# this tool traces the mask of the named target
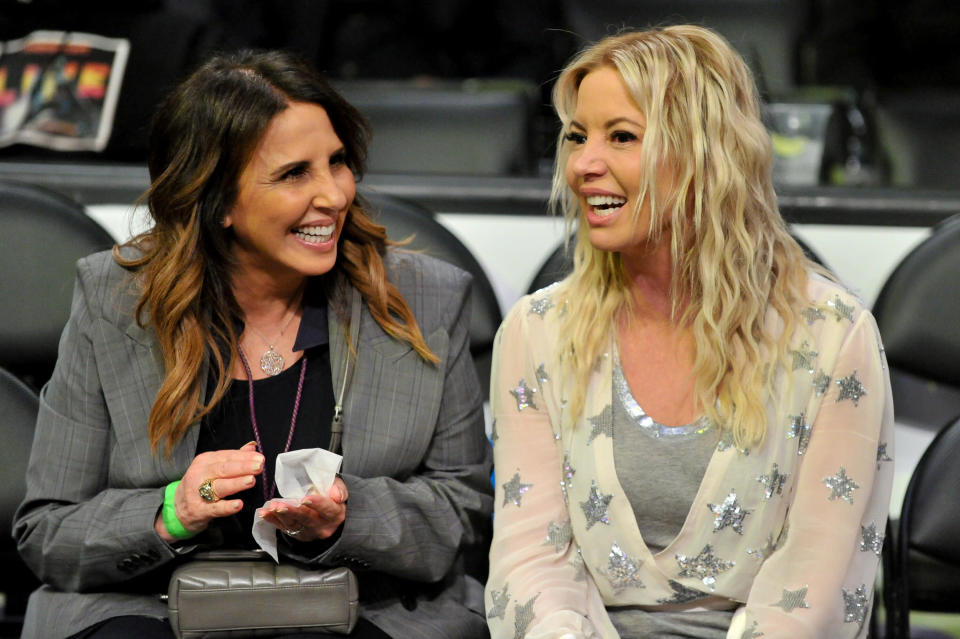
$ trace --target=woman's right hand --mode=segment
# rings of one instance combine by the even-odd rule
[[[195,534],[204,531],[214,518],[233,515],[240,511],[243,505],[241,499],[225,499],[230,496],[254,486],[256,476],[262,472],[264,464],[264,456],[256,450],[256,442],[250,442],[239,449],[204,452],[194,458],[177,487],[174,500],[176,516],[187,531]],[[155,530],[168,544],[177,540],[168,532],[159,513],[155,522]],[[210,502],[201,497],[200,485],[210,479],[213,492],[219,499]]]

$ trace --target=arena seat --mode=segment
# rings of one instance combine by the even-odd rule
[[[36,389],[48,380],[56,361],[59,338],[70,312],[76,260],[91,253],[110,248],[114,242],[110,234],[86,214],[82,206],[60,194],[41,187],[10,181],[0,181],[0,279],[0,365]]]

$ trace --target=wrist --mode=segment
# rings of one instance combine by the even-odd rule
[[[160,515],[160,519],[163,527],[169,535],[175,540],[183,540],[191,538],[197,534],[186,529],[176,514],[175,499],[176,491],[180,481],[178,480],[167,485],[165,489],[164,500]]]

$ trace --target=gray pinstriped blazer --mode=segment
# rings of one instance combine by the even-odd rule
[[[347,565],[357,569],[362,584],[365,568],[432,585],[419,593],[416,608],[407,610],[394,595],[361,607],[361,614],[395,637],[473,638],[486,636],[481,586],[463,573],[463,554],[473,549],[486,554],[486,533],[492,508],[489,447],[483,429],[479,383],[468,351],[469,275],[439,260],[413,254],[389,253],[387,260],[388,275],[412,308],[429,346],[440,359],[439,367],[424,364],[410,347],[386,335],[363,307],[359,335],[359,356],[344,408],[343,473],[350,492],[348,514],[340,539],[320,557],[298,557],[322,566]],[[30,597],[23,637],[49,639],[67,636],[100,620],[118,615],[166,616],[166,605],[153,595],[133,593],[127,586],[180,555],[153,532],[165,485],[181,477],[194,456],[199,428],[193,427],[167,458],[150,452],[146,422],[163,374],[154,333],[139,328],[132,315],[136,298],[131,276],[105,252],[80,260],[71,317],[61,339],[58,366],[44,391],[27,476],[27,495],[16,516],[14,532],[24,559],[46,584]],[[329,317],[332,372],[335,388],[339,388],[340,364],[347,348],[345,328],[331,308]]]

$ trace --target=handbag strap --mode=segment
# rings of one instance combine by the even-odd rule
[[[331,437],[328,450],[340,454],[343,428],[343,404],[349,384],[356,366],[351,364],[352,360],[358,357],[360,320],[362,305],[361,295],[356,288],[351,287],[351,314],[349,326],[349,333],[350,337],[349,348],[345,349],[341,373],[341,386],[338,395],[335,400],[334,412],[331,424]]]

